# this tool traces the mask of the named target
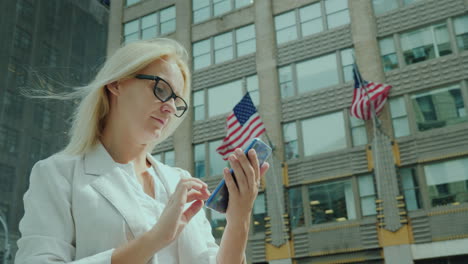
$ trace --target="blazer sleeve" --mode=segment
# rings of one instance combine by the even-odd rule
[[[71,182],[72,168],[65,168],[66,164],[59,164],[59,162],[55,162],[50,158],[36,163],[31,172],[29,189],[24,196],[24,207],[25,213],[19,225],[19,229],[21,233],[21,237],[18,241],[18,249],[15,260],[15,264],[47,264],[64,263],[87,264],[111,264],[112,249],[75,261],[75,230],[73,217],[71,209]]]

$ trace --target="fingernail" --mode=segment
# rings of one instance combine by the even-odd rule
[[[242,150],[239,148],[238,148],[235,150],[237,154],[242,154]]]

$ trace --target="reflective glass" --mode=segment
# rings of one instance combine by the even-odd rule
[[[454,19],[454,28],[456,36],[457,45],[460,50],[468,50],[468,15],[464,15],[466,16],[459,17]]]
[[[287,123],[283,125],[284,144],[285,158],[287,160],[293,159],[299,157],[298,148],[297,134],[296,123],[294,122],[290,122],[292,123]]]
[[[203,144],[198,144],[194,146],[194,152],[195,172],[195,177],[198,178],[202,178],[206,176],[205,163],[205,144],[201,143]]]
[[[306,156],[318,154],[332,151],[342,149],[346,147],[345,132],[344,121],[342,111],[334,113],[307,119],[302,122],[302,126],[304,138],[304,152]]]
[[[241,79],[233,82],[228,83],[208,89],[208,116],[211,117],[222,114],[226,114],[232,110],[236,103],[240,101],[243,95],[242,88],[242,84]]]
[[[336,55],[334,53],[332,54],[320,57],[310,60],[298,63],[296,67],[297,73],[298,85],[298,89],[300,93],[316,90],[322,88],[328,87],[339,83],[337,65],[336,59]]]
[[[292,69],[291,65],[287,65],[289,66],[285,66],[278,69],[279,75],[279,80],[281,92],[282,97],[284,98],[289,97],[294,95],[294,90],[292,78]]]
[[[398,1],[400,0],[373,0],[372,2],[375,14],[378,15],[382,14],[387,12],[398,8]]]
[[[227,162],[222,159],[221,155],[220,155],[216,152],[216,148],[217,148],[222,145],[222,140],[218,140],[209,143],[209,151],[210,171],[210,176],[222,175],[223,173],[223,169],[227,166]]]

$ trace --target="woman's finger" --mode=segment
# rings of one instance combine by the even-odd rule
[[[195,200],[207,200],[209,197],[210,196],[208,192],[202,192],[193,189],[188,192],[186,201],[187,203],[191,202]]]
[[[237,183],[238,188],[240,192],[241,192],[244,187],[247,183],[243,168],[239,160],[237,155],[231,155],[229,158],[231,166],[234,172],[234,176]]]
[[[260,169],[260,178],[263,177],[264,177],[264,176],[270,167],[270,164],[269,163],[265,161],[262,165],[262,167]]]
[[[191,204],[189,208],[187,208],[183,214],[185,219],[183,220],[187,223],[191,220],[193,216],[199,212],[202,207],[203,207],[204,203],[202,200],[197,200]]]
[[[239,193],[239,190],[237,186],[229,169],[227,168],[226,167],[223,171],[225,181],[229,194],[236,195]]]
[[[255,150],[254,149],[250,149],[248,153],[250,163],[254,171],[254,184],[258,185],[258,184],[260,181],[260,171],[258,158]]]

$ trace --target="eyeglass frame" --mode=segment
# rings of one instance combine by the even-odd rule
[[[175,116],[179,118],[183,116],[187,110],[188,109],[188,105],[186,101],[181,97],[175,94],[175,93],[172,87],[167,81],[160,77],[159,76],[142,74],[138,74],[134,76],[137,79],[147,80],[151,80],[155,81],[155,83],[153,89],[153,93],[156,97],[158,99],[162,102],[166,102],[172,99],[174,99],[174,103],[177,98],[180,98],[185,105],[185,108],[182,114],[178,115],[174,113]],[[171,95],[165,100],[161,99],[156,93],[156,89],[159,82],[160,81],[161,81],[165,83],[171,90]]]

